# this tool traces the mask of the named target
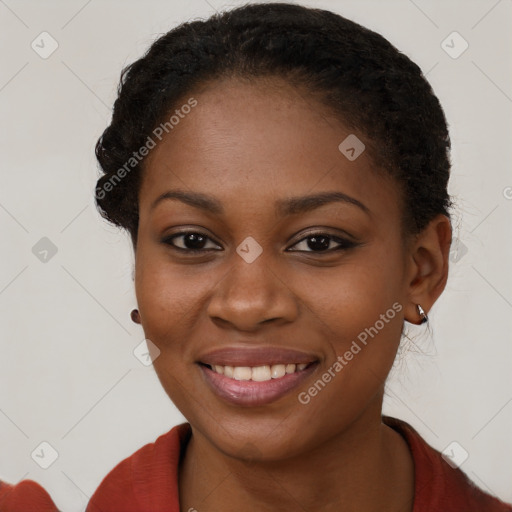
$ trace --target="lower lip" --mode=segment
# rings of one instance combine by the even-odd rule
[[[282,377],[266,381],[238,380],[233,379],[220,374],[201,364],[199,366],[209,386],[218,396],[231,403],[241,406],[256,406],[265,405],[275,401],[293,390],[306,380],[316,368],[318,363],[314,362],[303,370],[289,374],[286,374]]]

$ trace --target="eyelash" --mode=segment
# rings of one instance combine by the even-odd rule
[[[304,237],[295,243],[292,247],[312,237],[324,237],[336,242],[340,245],[333,249],[329,249],[322,251],[315,251],[311,250],[307,251],[301,250],[290,251],[293,252],[297,252],[317,254],[322,254],[331,253],[335,251],[351,249],[359,244],[350,240],[326,233],[318,231],[309,233]],[[207,241],[213,241],[209,236],[199,231],[184,231],[164,238],[161,242],[169,246],[174,250],[190,254],[192,255],[216,250],[218,249],[186,249],[175,246],[172,242],[175,238],[179,238],[191,234],[199,235],[207,239]]]

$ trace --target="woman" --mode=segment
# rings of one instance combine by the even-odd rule
[[[188,420],[126,458],[107,475],[89,502],[87,512],[261,510],[354,511],[512,511],[512,507],[476,488],[461,470],[452,466],[407,423],[382,415],[384,384],[395,357],[405,323],[422,324],[446,285],[451,234],[448,187],[450,142],[443,110],[418,67],[379,35],[333,13],[289,4],[247,5],[211,18],[181,25],[158,39],[145,56],[124,70],[111,124],[97,143],[96,154],[104,173],[97,183],[96,200],[103,216],[130,233],[135,254],[135,286],[138,305],[131,318],[143,326],[155,370],[167,394]],[[2,510],[15,510],[15,498]]]

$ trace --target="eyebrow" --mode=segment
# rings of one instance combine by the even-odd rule
[[[346,194],[336,191],[330,191],[304,196],[300,196],[277,200],[275,206],[277,214],[283,216],[293,215],[310,211],[330,203],[336,202],[340,202],[358,207],[367,214],[370,215],[370,209],[358,200]],[[160,195],[151,205],[150,210],[154,209],[159,203],[165,200],[178,200],[189,205],[216,215],[224,214],[225,210],[221,202],[212,197],[202,193],[179,190],[171,190]]]

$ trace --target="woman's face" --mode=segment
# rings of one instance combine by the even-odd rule
[[[407,259],[401,236],[401,199],[396,183],[373,169],[369,156],[356,139],[319,104],[282,82],[252,82],[220,81],[194,95],[197,105],[186,112],[148,155],[139,197],[139,223],[136,253],[136,294],[145,336],[161,351],[153,364],[164,389],[196,431],[224,453],[241,458],[255,456],[277,460],[306,452],[356,425],[369,425],[380,419],[383,385],[399,345],[407,296]],[[312,195],[336,193],[341,200],[324,202],[301,199]],[[181,200],[170,195],[178,189],[183,196],[201,194],[203,201]],[[364,134],[355,134],[364,144]]]

